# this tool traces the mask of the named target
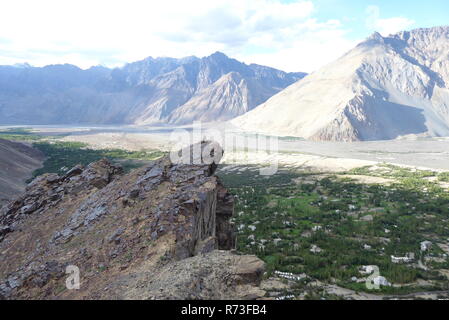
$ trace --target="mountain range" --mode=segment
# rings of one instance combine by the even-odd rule
[[[84,70],[72,65],[51,65],[44,67],[32,67],[28,65],[0,66],[0,123],[5,124],[133,124],[142,125],[160,123],[187,124],[197,120],[208,121],[224,121],[240,115],[252,109],[289,85],[304,77],[305,73],[289,73],[256,64],[247,65],[229,57],[222,53],[217,52],[205,58],[189,57],[180,59],[170,58],[149,58],[112,69],[99,66]]]
[[[182,125],[197,122],[228,121],[246,131],[283,136],[294,136],[316,141],[357,141],[393,139],[410,136],[449,136],[449,27],[445,26],[401,32],[385,37],[375,33],[340,58],[309,75],[302,73],[289,73],[256,64],[247,65],[218,52],[206,57],[166,58],[149,58],[112,69],[99,66],[84,70],[72,65],[54,65],[38,68],[27,65],[0,66],[0,124],[133,124],[137,125],[170,124]]]
[[[232,123],[246,130],[273,135],[302,137],[309,140],[344,141],[375,140],[395,139],[410,135],[417,136],[449,136],[449,27],[437,27],[402,32],[386,37],[376,33],[334,62],[307,76],[269,99],[255,109],[233,120]]]

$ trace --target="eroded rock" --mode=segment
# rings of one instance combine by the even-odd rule
[[[114,299],[119,298],[150,299],[178,298],[183,299],[260,298],[264,293],[257,287],[263,272],[263,262],[254,257],[234,255],[231,251],[235,246],[234,227],[230,221],[234,211],[234,199],[213,174],[217,166],[216,162],[203,163],[202,155],[189,158],[194,159],[194,163],[172,163],[168,156],[155,161],[145,167],[124,175],[122,169],[104,159],[84,167],[77,166],[62,177],[55,175],[46,175],[36,178],[27,188],[27,192],[0,210],[0,260],[9,264],[0,264],[0,294],[7,299],[51,299],[55,298],[74,299]],[[64,268],[68,265],[78,266],[81,274],[82,284],[79,290],[65,290]],[[222,156],[223,150],[213,148],[217,145],[204,142],[198,145],[206,156],[211,154]]]

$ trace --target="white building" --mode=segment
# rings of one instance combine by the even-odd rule
[[[315,245],[312,245],[311,250],[310,248],[310,252],[315,253],[319,253],[323,250],[322,249]]]
[[[409,253],[404,257],[398,257],[391,255],[391,261],[394,263],[409,263],[414,261],[414,253]]]
[[[430,250],[432,246],[432,242],[428,241],[424,241],[420,243],[420,247],[422,252],[428,251]]]
[[[390,284],[385,277],[381,276],[378,276],[373,279],[373,281],[374,285],[383,286],[391,286],[391,282]]]
[[[377,268],[378,271],[378,267],[374,265],[370,265],[366,266],[362,266],[359,272],[362,274],[369,274],[373,273]]]
[[[278,277],[290,280],[297,281],[307,278],[307,275],[303,273],[304,274],[296,275],[292,273],[288,272],[274,271],[275,275],[279,276]]]

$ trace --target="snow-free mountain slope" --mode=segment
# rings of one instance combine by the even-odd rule
[[[189,57],[180,59],[168,58],[149,58],[128,64],[122,68],[110,69],[102,67],[94,67],[87,70],[83,70],[71,65],[54,65],[41,68],[35,68],[28,65],[12,66],[0,66],[0,123],[5,124],[143,124],[168,123],[172,118],[175,123],[186,123],[198,120],[197,116],[201,115],[201,120],[206,121],[228,120],[253,108],[305,75],[300,73],[289,73],[263,66],[244,64],[221,53],[217,52],[205,58]],[[221,97],[217,97],[217,82],[231,72],[248,83],[235,92],[242,97],[225,96],[235,91],[223,91]],[[192,107],[202,111],[200,115],[188,109]],[[211,101],[197,106],[194,101]],[[217,109],[221,110],[219,119],[215,119]],[[182,119],[182,114],[188,115],[189,119]],[[213,104],[218,98],[220,106]],[[208,105],[211,110],[204,109]]]
[[[191,123],[195,121],[220,121],[230,119],[248,111],[248,99],[249,95],[247,81],[241,77],[239,73],[234,72],[230,72],[219,79],[214,83],[206,88],[201,90],[186,103],[180,107],[173,113],[169,116],[168,121],[172,123],[180,124]]]
[[[266,100],[274,94],[276,89],[270,86],[266,86],[255,79],[246,79],[236,72],[230,72],[219,79],[214,83],[198,92],[187,102],[170,115],[168,119],[168,123],[179,124],[187,124],[196,121],[210,122],[213,121],[225,121],[245,113]]]
[[[347,141],[392,139],[407,135],[449,136],[449,76],[448,72],[449,60],[449,26],[426,29],[419,29],[408,32],[402,32],[385,38],[376,33],[339,59],[287,88],[250,112],[232,121],[236,125],[250,131],[262,132],[267,134],[295,136],[315,140]]]
[[[44,159],[44,155],[40,151],[22,143],[5,140],[0,138],[0,208],[19,193],[24,191],[26,185],[25,181],[32,177],[32,172],[41,166]]]

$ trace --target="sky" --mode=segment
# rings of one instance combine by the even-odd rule
[[[36,66],[64,63],[71,63],[85,69],[95,65],[116,67],[151,56],[158,57],[165,56],[179,58],[192,55],[203,57],[219,51],[246,63],[257,63],[288,71],[311,72],[338,58],[376,30],[385,36],[398,31],[449,24],[449,2],[444,0],[232,0],[40,0],[0,1],[0,65],[27,63]]]

